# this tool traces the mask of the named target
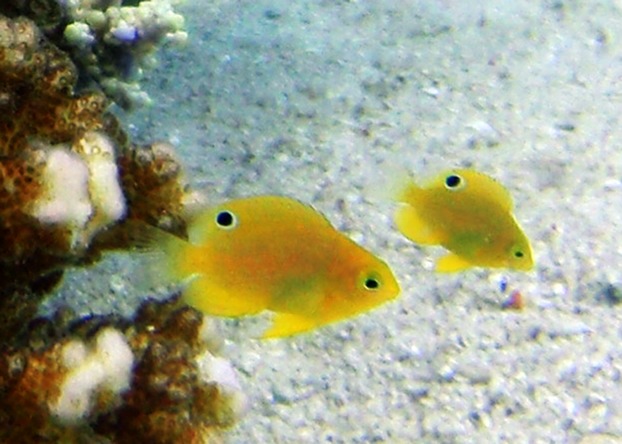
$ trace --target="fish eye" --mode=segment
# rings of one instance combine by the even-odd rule
[[[224,210],[219,212],[216,216],[215,221],[217,225],[221,228],[226,229],[230,229],[234,228],[237,224],[237,220],[234,214],[228,210]]]
[[[445,179],[445,187],[449,190],[457,190],[463,188],[465,185],[465,180],[460,176],[456,174],[449,174]]]
[[[519,246],[514,246],[511,250],[511,254],[514,258],[519,259],[519,260],[524,258],[525,257],[525,253],[524,252]]]
[[[374,291],[379,289],[381,285],[380,280],[375,277],[370,276],[366,277],[363,283],[364,288],[367,290]]]

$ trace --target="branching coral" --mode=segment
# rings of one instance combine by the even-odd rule
[[[183,17],[173,10],[174,0],[153,0],[137,1],[130,5],[122,5],[122,0],[39,0],[35,1],[16,1],[0,7],[0,11],[11,16],[22,14],[34,20],[52,41],[68,51],[79,68],[81,83],[88,86],[93,82],[99,85],[107,95],[125,109],[150,101],[148,95],[141,90],[138,82],[142,77],[143,70],[153,65],[155,51],[164,44],[183,44],[187,39]]]
[[[178,308],[175,300],[164,302],[145,302],[134,320],[92,317],[86,320],[68,322],[68,313],[60,314],[55,318],[35,321],[18,346],[1,350],[0,357],[0,443],[59,442],[169,443],[174,442],[197,443],[210,442],[222,429],[234,423],[246,409],[246,401],[230,363],[218,355],[220,339],[207,318],[189,307]]]

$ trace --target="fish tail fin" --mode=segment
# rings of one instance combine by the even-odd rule
[[[443,243],[444,237],[441,233],[422,218],[414,207],[402,204],[394,213],[394,222],[399,231],[407,238],[416,243],[422,245],[438,245]]]
[[[143,222],[135,221],[129,221],[123,224],[124,233],[130,240],[133,252],[140,253],[136,256],[140,266],[140,271],[135,278],[135,285],[140,289],[149,290],[157,287],[161,287],[180,283],[189,277],[187,272],[182,267],[183,259],[187,252],[190,243],[174,235]]]
[[[367,187],[367,195],[374,200],[402,202],[407,198],[409,192],[416,186],[412,175],[406,167],[398,164],[394,164],[380,169],[376,180]]]

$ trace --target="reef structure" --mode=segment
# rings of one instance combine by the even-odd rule
[[[140,83],[144,71],[154,66],[157,50],[163,46],[182,45],[187,41],[183,16],[175,12],[174,7],[178,2],[174,0],[154,0],[134,1],[110,0],[10,0],[0,5],[0,12],[10,17],[25,16],[33,20],[49,40],[69,54],[78,67],[80,88],[96,85],[110,98],[123,108],[128,109],[151,102],[148,94],[141,90]]]
[[[185,232],[185,213],[194,196],[188,191],[172,145],[160,142],[142,146],[132,143],[114,115],[108,111],[112,100],[98,88],[84,88],[83,78],[91,76],[116,100],[121,100],[106,87],[107,74],[116,79],[114,70],[107,71],[107,47],[122,46],[114,53],[148,54],[148,45],[140,50],[141,28],[136,20],[157,20],[155,4],[165,5],[169,2],[133,2],[133,6],[121,6],[121,1],[77,1],[16,0],[0,6],[10,17],[0,15],[0,243],[3,247],[0,257],[0,407],[0,443],[130,443],[213,442],[222,430],[235,422],[247,407],[232,366],[220,353],[221,340],[209,320],[192,308],[180,306],[176,300],[143,303],[136,316],[128,320],[106,315],[81,318],[62,308],[51,318],[32,319],[41,297],[57,283],[68,265],[89,264],[108,248],[129,248],[131,240],[122,236],[124,221],[140,221],[183,236]],[[153,41],[184,24],[169,14],[169,22],[151,25]],[[51,41],[61,35],[65,45],[78,35],[95,38],[89,45],[75,43],[80,51],[66,51]],[[134,31],[137,47],[124,40]],[[88,29],[72,19],[82,14]],[[28,11],[40,24],[22,15]],[[78,68],[71,60],[78,53]]]
[[[0,256],[0,421],[0,443],[57,443],[213,442],[222,429],[236,422],[247,406],[231,364],[219,354],[220,339],[208,318],[191,308],[178,305],[176,301],[144,302],[133,319],[96,316],[77,318],[73,313],[60,309],[54,317],[31,320],[42,295],[57,283],[66,267],[93,262],[107,248],[129,248],[131,241],[119,235],[123,222],[134,219],[184,236],[185,230],[184,214],[190,197],[172,145],[160,142],[142,146],[132,143],[114,115],[108,111],[111,101],[101,90],[77,89],[81,71],[67,53],[51,42],[33,21],[27,18],[0,16],[0,244],[4,247]],[[64,7],[118,7],[120,2],[82,2],[57,2]],[[12,1],[13,9],[27,9],[47,2]],[[45,34],[52,33],[54,26],[44,27]]]
[[[91,248],[98,235],[126,218],[138,219],[180,234],[184,231],[183,213],[186,190],[181,168],[170,145],[161,142],[146,146],[138,146],[130,142],[114,116],[107,111],[110,102],[100,91],[74,93],[77,70],[67,55],[45,39],[33,22],[23,17],[12,19],[0,16],[0,243],[4,246],[0,261],[0,278],[4,284],[0,295],[12,293],[15,288],[33,284],[68,265],[91,259],[99,253]]]
[[[71,322],[71,313],[59,312],[54,319],[36,319],[13,347],[0,347],[0,443],[86,442],[109,443],[212,443],[246,411],[247,403],[231,363],[220,355],[222,340],[210,320],[190,307],[179,307],[174,298],[163,302],[148,301],[143,303],[135,318],[130,320],[99,316]]]

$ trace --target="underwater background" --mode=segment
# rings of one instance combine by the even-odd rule
[[[227,434],[229,443],[504,442],[606,443],[622,441],[621,284],[622,155],[619,149],[622,72],[622,1],[533,1],[196,1],[188,0],[175,8],[184,16],[189,37],[185,49],[165,50],[142,84],[154,103],[124,116],[135,140],[167,140],[175,146],[191,186],[205,193],[209,202],[267,193],[287,195],[313,205],[341,231],[385,260],[392,268],[403,289],[399,299],[357,317],[292,338],[264,341],[252,339],[264,319],[246,318],[218,321],[225,340],[225,354],[231,361],[249,398],[248,414]],[[416,247],[392,226],[393,203],[376,198],[384,174],[399,163],[417,177],[428,177],[448,168],[469,166],[497,178],[513,194],[516,217],[532,243],[536,266],[531,272],[474,269],[455,274],[437,274],[432,269],[441,249]],[[89,269],[73,271],[43,309],[69,302],[79,313],[131,313],[143,295],[133,286],[132,255],[111,257]],[[514,310],[505,303],[517,290],[525,300],[524,308]]]

